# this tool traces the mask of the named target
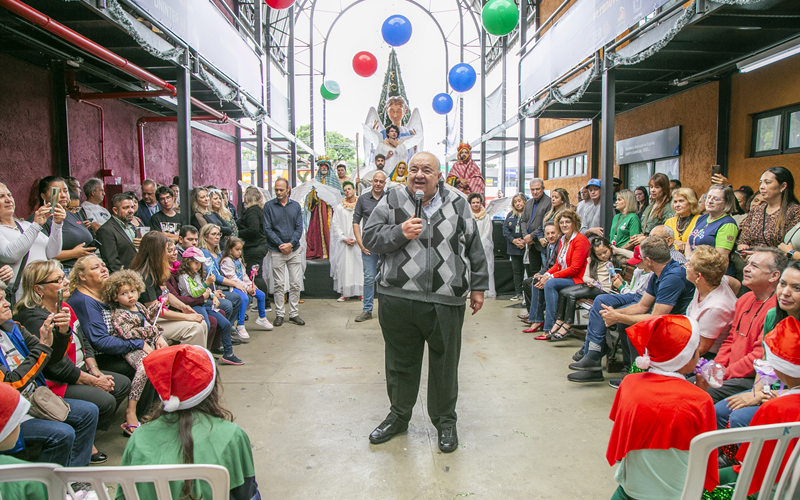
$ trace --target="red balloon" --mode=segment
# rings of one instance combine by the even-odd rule
[[[274,9],[281,10],[291,7],[295,0],[264,0],[266,4],[270,7]]]
[[[373,54],[363,50],[355,55],[352,62],[353,68],[356,74],[363,77],[371,77],[377,70],[377,60]]]

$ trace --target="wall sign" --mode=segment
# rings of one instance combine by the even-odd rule
[[[680,155],[680,126],[674,127],[616,142],[616,161],[618,165],[628,164],[638,162],[676,156]]]

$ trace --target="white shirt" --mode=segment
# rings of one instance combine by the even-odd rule
[[[560,266],[561,270],[567,269],[568,265],[567,264],[566,257],[571,241],[577,236],[578,232],[573,232],[572,236],[569,241],[566,241],[565,236],[560,237],[562,242],[563,242],[563,246],[559,252],[557,260]]]
[[[696,320],[700,328],[700,336],[709,339],[716,339],[709,352],[716,353],[729,332],[734,316],[737,298],[728,284],[728,276],[723,276],[720,285],[706,296],[702,301],[698,301],[699,291],[695,290],[692,301],[687,308],[686,316]]]
[[[10,265],[16,277],[25,254],[29,254],[27,263],[55,258],[62,251],[62,223],[51,225],[51,233],[49,237],[42,232],[40,224],[23,221],[18,222],[24,232],[20,233],[16,226],[0,226],[0,265]],[[18,300],[22,294],[22,286],[21,282],[16,294]]]
[[[442,206],[442,199],[437,186],[437,191],[427,206],[423,206],[423,210],[427,217],[430,219],[435,212]]]
[[[97,222],[102,225],[110,219],[111,215],[109,211],[105,208],[100,205],[95,204],[88,201],[84,201],[81,206],[85,211],[88,219],[93,222]]]

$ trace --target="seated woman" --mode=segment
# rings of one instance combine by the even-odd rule
[[[728,259],[726,274],[730,276],[735,276],[735,268],[733,262],[729,259],[737,238],[738,229],[734,220],[729,214],[734,209],[735,197],[729,186],[713,185],[709,189],[706,204],[707,213],[700,216],[697,221],[694,229],[689,236],[687,248],[685,252],[687,258],[691,258],[691,253],[696,246],[705,245],[714,247],[717,251]]]
[[[613,263],[611,263],[612,251],[610,242],[604,238],[597,237],[591,243],[589,264],[586,268],[581,284],[576,284],[559,290],[557,313],[557,319],[550,333],[550,341],[554,342],[562,340],[572,335],[572,330],[569,322],[574,318],[576,304],[579,299],[592,299],[603,293],[609,292],[612,288],[611,273],[609,269],[613,269]]]
[[[56,363],[63,358],[69,346],[71,332],[69,311],[65,308],[57,314],[49,314],[40,327],[38,339],[24,328],[11,321],[12,315],[10,305],[4,296],[0,295],[0,329],[3,340],[0,344],[0,380],[25,396],[30,396],[36,388],[47,385],[41,373],[50,361]],[[22,437],[8,453],[16,453],[32,446],[39,445],[43,448],[38,461],[45,463],[56,463],[66,467],[89,466],[99,411],[94,404],[75,399],[64,399],[71,408],[64,422],[33,418],[22,423]]]
[[[694,372],[699,357],[698,350],[700,338],[696,322],[684,316],[662,315],[636,324],[627,328],[627,335],[640,356],[636,360],[636,365],[647,372],[631,374],[622,379],[609,416],[614,423],[606,455],[609,465],[618,464],[614,479],[620,484],[611,500],[625,500],[639,498],[652,498],[662,500],[677,500],[681,498],[686,477],[690,441],[701,433],[715,430],[713,404],[709,394],[687,381],[685,375]],[[708,457],[705,489],[711,491],[718,485],[717,450]],[[668,421],[669,425],[653,424]]]
[[[223,276],[220,263],[221,258],[220,240],[223,234],[217,224],[206,224],[200,231],[198,243],[198,247],[202,250],[204,255],[211,259],[206,264],[207,271],[214,275],[216,286],[226,287],[230,289],[222,292],[224,296],[231,304],[233,308],[233,313],[228,318],[232,325],[236,322],[238,314],[242,306],[242,298],[235,292],[231,289],[235,288],[242,292],[247,293],[246,287],[241,283],[237,283]],[[236,330],[239,339],[248,340],[250,337],[246,330],[244,324],[240,322],[238,326],[242,327]]]
[[[0,407],[8,409],[0,414],[0,466],[13,465],[25,465],[25,461],[1,454],[12,449],[17,445],[20,434],[20,426],[22,421],[27,415],[30,406],[29,402],[7,384],[0,384]],[[37,481],[0,482],[0,498],[35,500],[48,500],[48,491],[44,483]]]
[[[701,337],[699,350],[700,356],[709,359],[713,359],[730,331],[734,315],[738,292],[742,285],[738,280],[724,275],[728,265],[728,259],[716,251],[713,247],[703,245],[695,248],[689,262],[686,267],[686,279],[696,286],[693,298],[686,311],[686,316],[695,320],[700,328],[699,333]]]
[[[573,209],[566,209],[558,215],[558,223],[562,236],[560,240],[555,264],[543,274],[534,275],[535,284],[531,291],[531,301],[529,318],[532,322],[530,328],[522,332],[531,333],[544,329],[546,333],[534,338],[538,340],[549,340],[555,322],[559,291],[569,286],[583,283],[583,276],[585,272],[590,246],[588,238],[579,232],[581,225],[581,219]],[[545,311],[541,310],[539,298],[542,293],[545,298]]]
[[[69,310],[72,329],[72,340],[65,356],[58,362],[49,362],[44,368],[42,372],[51,390],[58,396],[86,401],[95,404],[99,410],[97,430],[104,431],[108,430],[115,413],[120,404],[126,400],[131,386],[130,379],[124,375],[108,371],[102,371],[98,368],[93,349],[84,336],[81,328],[74,328],[77,316],[65,301],[62,307]],[[14,319],[36,336],[49,315],[58,313],[59,291],[64,301],[69,298],[68,282],[59,262],[53,259],[46,261],[39,261],[29,264],[24,271],[22,280],[23,292],[22,298],[17,304]],[[92,448],[91,463],[96,464],[106,462],[108,456]]]
[[[633,192],[629,190],[622,190],[616,194],[615,208],[620,212],[613,217],[609,241],[614,247],[627,248],[633,248],[634,245],[630,242],[631,237],[642,233],[641,225],[639,217],[636,211],[637,205],[635,196]]]
[[[200,346],[178,345],[156,351],[145,358],[144,365],[147,375],[163,401],[163,405],[155,406],[143,425],[133,434],[126,447],[121,462],[122,466],[173,464],[212,464],[227,467],[230,477],[230,500],[261,500],[256,481],[250,441],[246,433],[234,423],[232,414],[220,405],[222,386],[212,355]],[[211,492],[205,482],[188,480],[183,482],[170,482],[172,498],[211,498]],[[137,491],[142,498],[154,498],[155,492],[152,484],[137,484]]]
[[[715,406],[718,428],[733,428],[749,426],[754,415],[761,404],[773,398],[775,394],[763,390],[759,375],[757,374],[753,389],[729,397],[718,402]],[[765,339],[775,328],[777,324],[787,318],[800,319],[800,275],[800,261],[791,261],[783,271],[776,290],[777,306],[768,311],[764,321],[763,331]],[[780,385],[776,384],[774,388],[779,391]]]
[[[675,215],[664,222],[664,225],[674,230],[674,241],[673,245],[676,250],[682,253],[685,251],[686,244],[700,216],[700,210],[696,194],[691,188],[679,188],[672,193],[673,198],[672,204]]]
[[[166,250],[169,240],[163,233],[152,231],[142,237],[138,251],[134,259],[131,263],[130,269],[139,273],[144,280],[145,290],[139,296],[138,300],[146,307],[153,307],[164,292],[169,293],[164,284],[170,276],[170,270]],[[208,328],[201,315],[196,313],[190,308],[184,304],[177,304],[178,298],[170,295],[168,303],[179,310],[174,310],[165,306],[158,324],[163,330],[163,336],[168,341],[202,346],[206,346]]]

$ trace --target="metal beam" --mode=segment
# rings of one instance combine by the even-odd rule
[[[729,158],[730,136],[731,106],[732,86],[732,75],[729,73],[719,79],[718,102],[717,131],[716,154],[716,164],[721,165],[721,172],[724,176],[728,177],[728,164]]]
[[[186,68],[179,65],[176,69],[177,83],[176,88],[177,92],[176,96],[178,104],[177,127],[177,136],[179,185],[181,206],[181,213],[187,215],[191,213],[190,194],[192,187],[192,158],[191,135],[191,72]]]
[[[602,75],[603,103],[601,114],[602,123],[600,168],[601,182],[601,213],[600,224],[604,229],[605,234],[609,234],[614,211],[612,200],[613,194],[613,185],[615,154],[614,142],[615,100],[615,68],[606,68]]]
[[[294,137],[296,133],[296,120],[295,115],[296,111],[295,94],[295,23],[290,21],[290,35],[287,40],[289,44],[287,57],[288,77],[289,123],[289,133]],[[291,187],[295,187],[297,179],[297,144],[294,142],[290,142],[290,155],[288,168],[289,172],[289,183]],[[294,19],[294,14],[295,6],[293,5],[289,10],[290,19]]]
[[[64,61],[53,61],[51,73],[52,83],[54,147],[56,172],[59,177],[66,177],[70,175],[70,162],[69,135],[66,84],[66,70]]]

